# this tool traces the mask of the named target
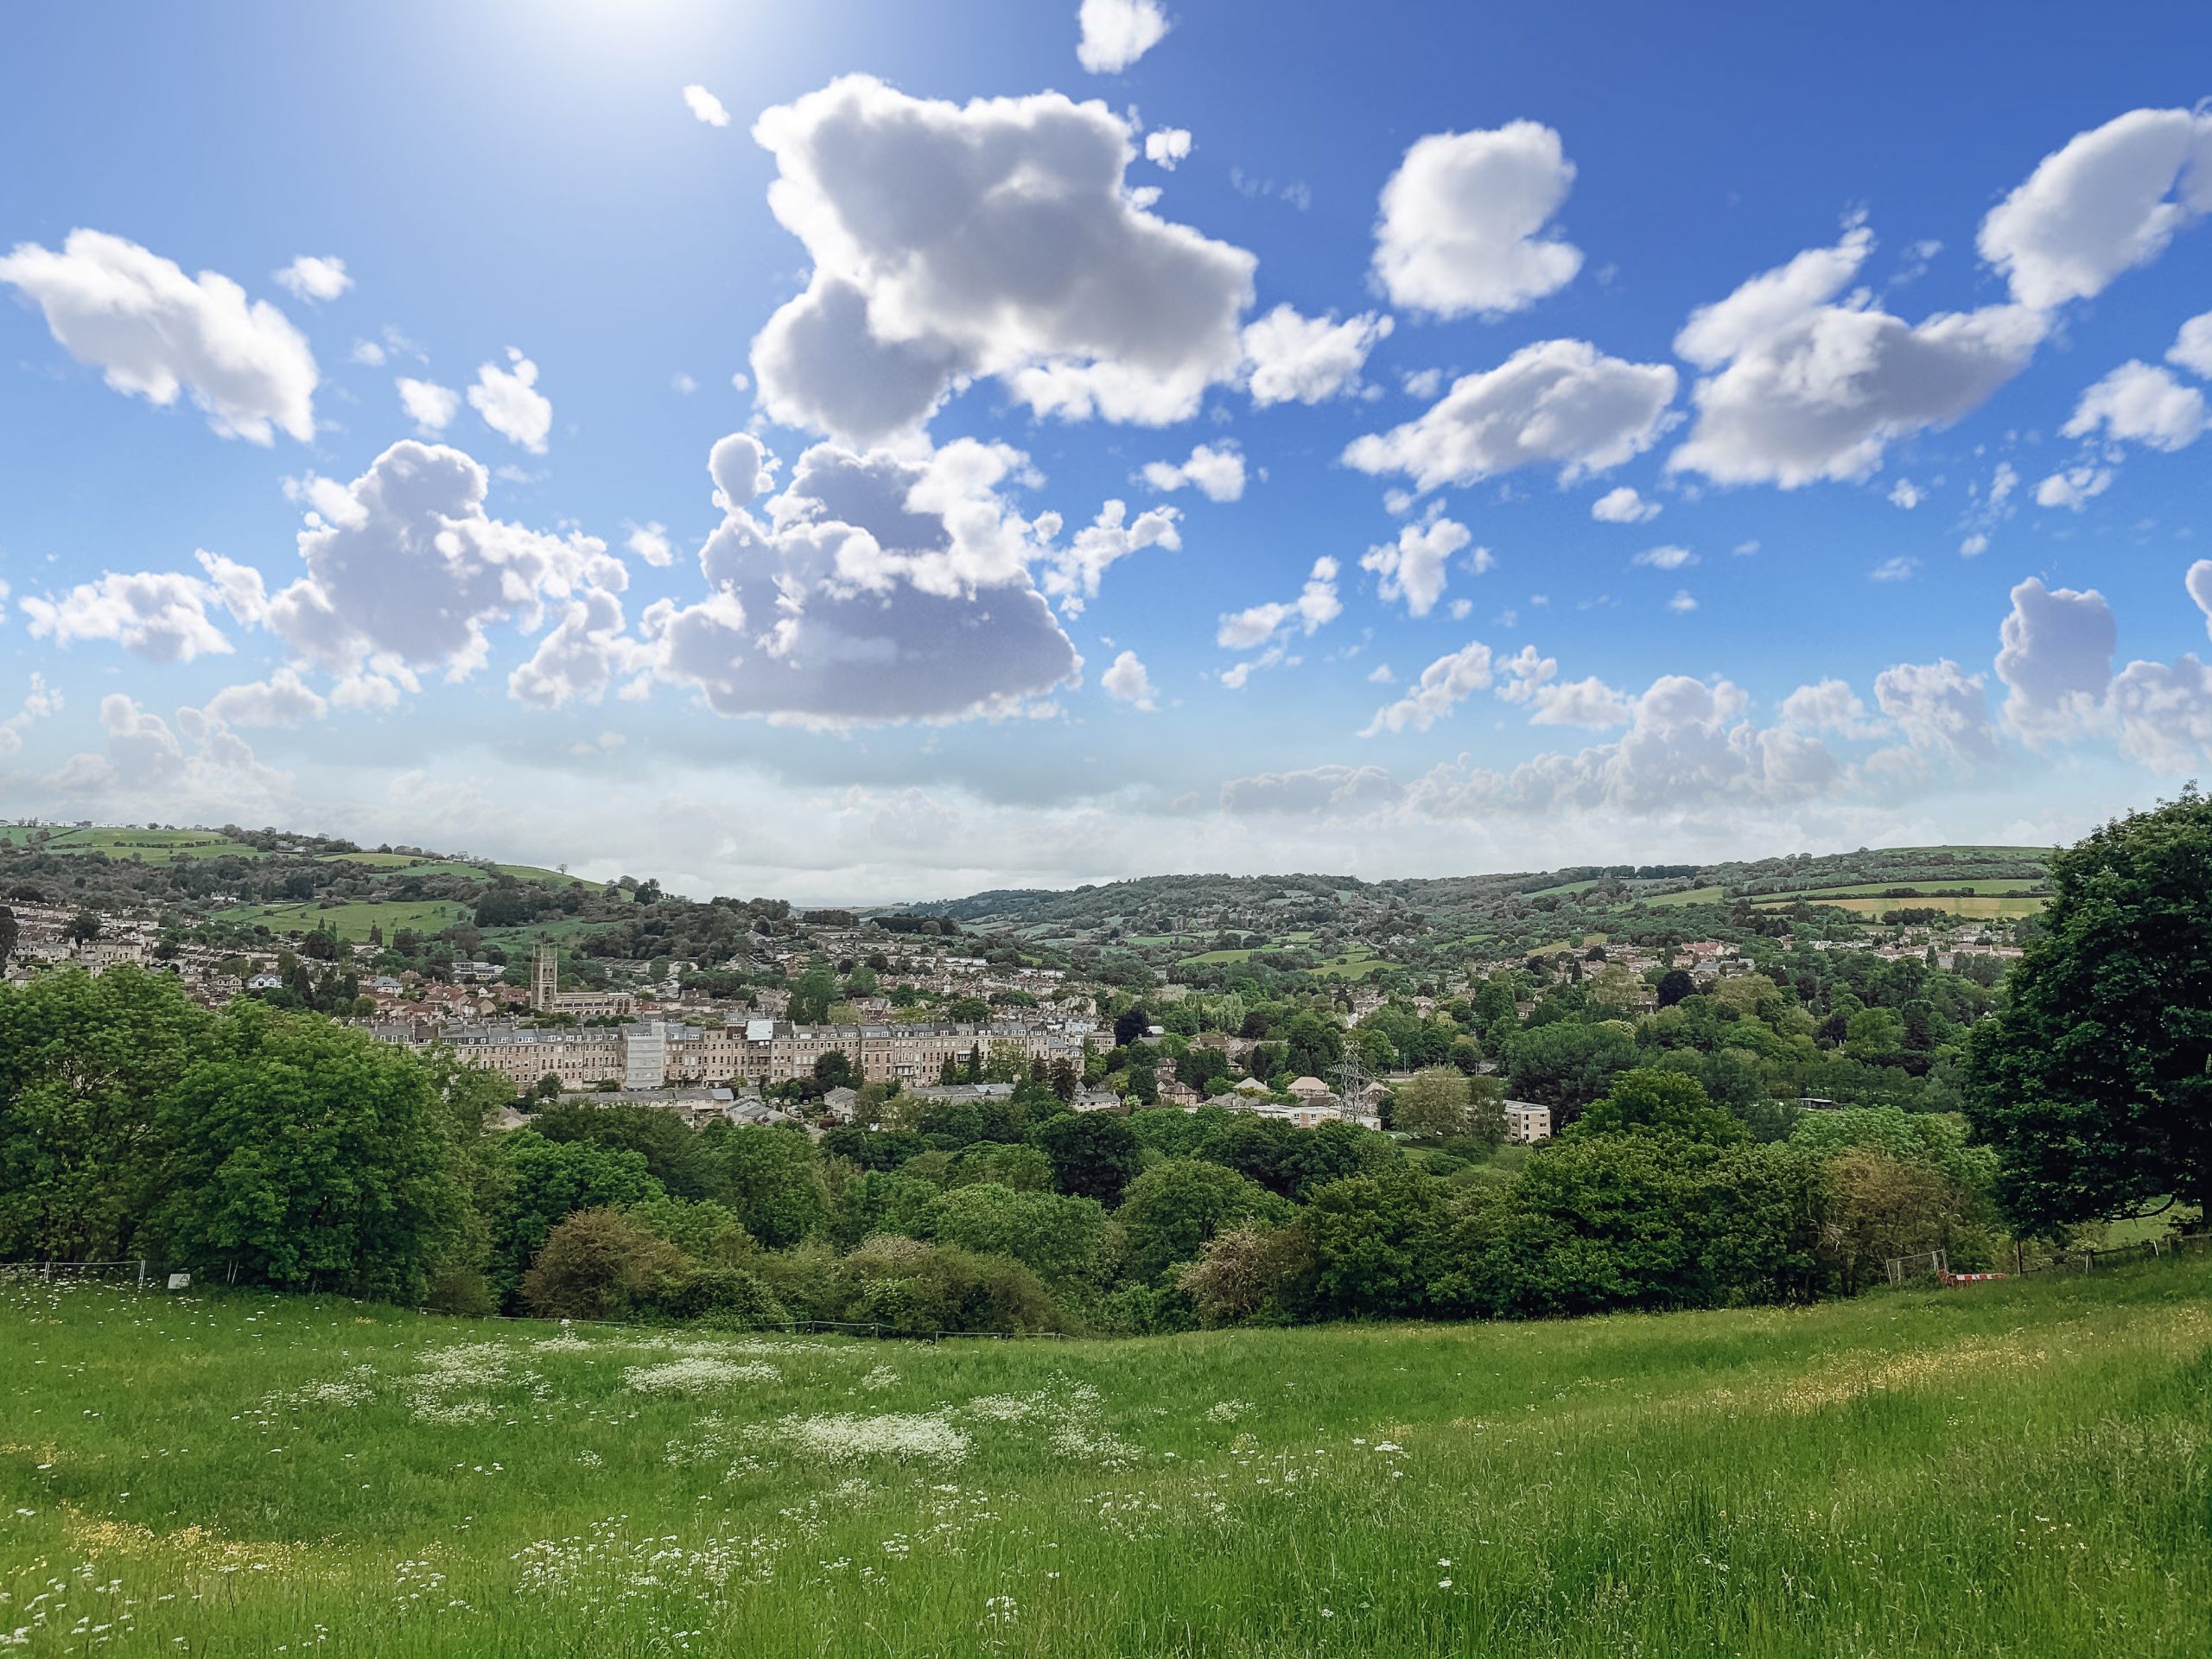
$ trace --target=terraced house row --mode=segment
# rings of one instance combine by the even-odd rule
[[[753,1019],[717,1026],[649,1019],[611,1027],[542,1028],[495,1024],[435,1030],[417,1025],[378,1032],[414,1049],[448,1043],[466,1063],[503,1072],[525,1090],[550,1074],[566,1090],[595,1089],[610,1084],[627,1090],[655,1090],[678,1084],[771,1084],[812,1076],[817,1061],[832,1052],[843,1052],[862,1079],[916,1085],[937,1083],[947,1061],[963,1065],[970,1054],[1010,1046],[1027,1061],[1066,1059],[1080,1071],[1089,1049],[1111,1047],[1111,1033],[1087,1021],[893,1026],[797,1026],[784,1020]]]

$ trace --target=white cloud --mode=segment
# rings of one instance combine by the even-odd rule
[[[1564,200],[1576,174],[1554,130],[1522,119],[1495,130],[1429,135],[1415,141],[1382,192],[1374,260],[1375,276],[1394,303],[1442,317],[1515,312],[1567,284],[1581,267],[1583,255],[1546,226]]]
[[[1432,661],[1400,699],[1378,709],[1361,734],[1370,737],[1382,732],[1426,731],[1477,691],[1490,688],[1493,681],[1493,656],[1487,645],[1472,640],[1459,651]]]
[[[1379,574],[1381,596],[1386,601],[1404,600],[1410,616],[1428,615],[1446,586],[1446,566],[1451,556],[1470,544],[1471,534],[1465,525],[1440,515],[1431,522],[1403,525],[1395,542],[1371,547],[1360,561],[1363,568]],[[1486,549],[1478,549],[1472,561],[1478,573],[1490,567],[1492,558]]]
[[[1525,703],[1530,709],[1529,724],[1538,726],[1564,726],[1604,730],[1628,723],[1633,716],[1635,702],[1623,692],[1593,676],[1569,683],[1555,680],[1556,666],[1550,658],[1541,658],[1497,688],[1497,696],[1509,702]],[[1518,660],[1503,666],[1518,670]],[[1524,651],[1523,658],[1534,657],[1533,652]]]
[[[1828,677],[1815,683],[1800,686],[1783,699],[1780,710],[1783,723],[1809,732],[1833,732],[1847,738],[1862,739],[1880,735],[1885,728],[1871,717],[1864,702],[1846,681]]]
[[[265,680],[229,686],[217,692],[202,706],[201,714],[231,728],[289,727],[326,717],[328,702],[306,684],[292,667],[280,667]]]
[[[698,384],[695,378],[686,372],[677,371],[671,376],[671,388],[680,396],[690,396],[697,391]]]
[[[509,348],[509,369],[489,362],[480,365],[476,383],[467,390],[467,400],[488,426],[511,442],[535,454],[544,454],[552,418],[550,401],[537,391],[537,366],[518,349]]]
[[[1227,781],[1221,789],[1221,810],[1234,817],[1270,814],[1318,814],[1326,812],[1357,812],[1396,804],[1405,792],[1382,767],[1327,765],[1294,771],[1263,773]]]
[[[2063,435],[2139,442],[2169,454],[2190,445],[2204,431],[2207,423],[2206,398],[2199,390],[2182,384],[2168,370],[2132,359],[2118,366],[2085,391],[2075,411],[2062,430]]]
[[[387,363],[388,354],[385,346],[374,341],[357,339],[350,350],[349,359],[355,364],[372,367],[382,367]]]
[[[272,273],[272,279],[302,301],[317,303],[337,299],[353,285],[342,257],[300,255],[289,264]]]
[[[25,242],[0,260],[0,282],[16,286],[39,304],[54,339],[79,361],[100,368],[110,388],[166,407],[186,390],[219,435],[267,446],[277,429],[304,443],[315,434],[312,400],[319,373],[306,340],[274,304],[249,299],[238,283],[214,270],[189,278],[177,264],[120,237],[79,228],[70,232],[60,253]]]
[[[1620,464],[1652,446],[1664,429],[1677,381],[1669,365],[1637,364],[1603,355],[1586,342],[1560,339],[1527,346],[1495,369],[1463,377],[1425,414],[1386,433],[1362,435],[1344,451],[1344,462],[1369,474],[1408,474],[1422,491],[1468,484],[1527,465],[1558,465],[1562,483]]]
[[[1148,132],[1144,138],[1144,152],[1147,160],[1166,170],[1172,170],[1192,152],[1192,136],[1186,129],[1160,128]]]
[[[1293,601],[1268,602],[1218,618],[1216,644],[1230,650],[1249,650],[1297,631],[1308,637],[1342,613],[1342,607],[1335,584],[1340,570],[1337,560],[1325,556],[1315,561],[1298,598]]]
[[[1809,250],[1787,264],[1750,279],[1727,298],[1694,312],[1675,340],[1676,351],[1707,372],[1692,391],[1698,414],[1689,435],[1667,460],[1669,471],[1694,470],[1720,483],[1771,482],[1789,489],[1819,480],[1858,480],[1876,469],[1889,442],[1963,416],[2024,367],[2050,327],[2048,316],[2020,306],[1994,306],[1967,313],[1941,313],[1913,326],[1877,308],[1865,289],[1835,301],[1872,250],[1872,238],[1859,227],[1831,248]]]
[[[1908,556],[1893,556],[1870,569],[1869,579],[1877,582],[1895,583],[1910,581],[1918,567],[1919,561]]]
[[[1666,609],[1674,613],[1683,614],[1694,612],[1698,608],[1698,601],[1686,589],[1679,588],[1666,603]]]
[[[2110,682],[2118,630],[2110,607],[2097,590],[2047,589],[2040,580],[2030,577],[2011,589],[2012,609],[2001,625],[1995,672],[2008,691],[2003,711],[2007,726],[2033,747],[2055,739],[2075,737],[2097,724]]]
[[[1643,550],[1634,556],[1631,562],[1633,565],[1669,571],[1674,571],[1698,563],[1697,556],[1688,549],[1675,544],[1663,544]]]
[[[2182,110],[2137,109],[2079,135],[2041,162],[2028,179],[1986,216],[1977,243],[1981,255],[2007,277],[2018,303],[2040,309],[2098,295],[2120,273],[2158,257],[2179,227],[2212,208],[2212,117]]]
[[[559,537],[490,518],[484,509],[489,479],[482,465],[457,449],[405,439],[390,447],[349,485],[310,476],[294,493],[311,505],[296,543],[308,572],[269,600],[267,626],[300,652],[337,675],[356,675],[365,665],[442,666],[457,678],[480,666],[488,652],[485,624],[513,616],[527,628],[539,626],[547,601],[566,600],[590,587],[620,589],[627,575],[599,539],[581,535]]]
[[[1360,372],[1375,346],[1394,331],[1391,317],[1364,312],[1337,323],[1332,313],[1319,318],[1306,318],[1289,304],[1281,304],[1243,329],[1243,348],[1247,362],[1247,385],[1255,404],[1262,407],[1294,401],[1311,405],[1358,386]]]
[[[1395,675],[1388,664],[1378,664],[1366,677],[1368,683],[1380,684],[1390,684],[1395,683]]]
[[[2202,378],[2212,378],[2212,311],[2188,319],[2180,327],[2175,343],[2166,353],[2166,360]]]
[[[641,525],[632,524],[625,544],[629,551],[649,565],[658,568],[665,568],[674,563],[674,552],[664,526],[655,520]]]
[[[1080,0],[1077,13],[1080,35],[1077,48],[1078,61],[1086,71],[1095,74],[1122,73],[1165,37],[1171,25],[1159,0]]]
[[[2116,474],[2111,467],[2083,463],[2044,478],[2037,486],[2033,496],[2037,505],[2048,508],[2063,508],[2080,512],[2088,501],[2105,492],[2113,482]],[[1986,547],[1986,538],[1974,550],[1977,554]]]
[[[541,709],[558,709],[574,700],[597,703],[617,676],[648,666],[651,651],[625,634],[625,616],[620,598],[604,588],[588,588],[560,607],[557,624],[547,632],[531,658],[509,673],[509,695],[517,701]]]
[[[1878,673],[1875,683],[1876,702],[1882,713],[1894,722],[1913,750],[1923,753],[1946,753],[1967,760],[1986,760],[1995,754],[1993,732],[1987,715],[1984,677],[1967,675],[1956,662],[1945,658],[1926,664],[1899,664]]]
[[[1504,810],[1551,815],[1566,809],[1610,809],[1643,815],[1721,802],[1794,801],[1833,791],[1844,773],[1835,756],[1815,739],[1781,727],[1761,730],[1744,717],[1750,700],[1742,689],[1724,679],[1709,683],[1680,676],[1664,676],[1635,700],[1628,715],[1629,729],[1618,741],[1576,752],[1542,754],[1503,774],[1459,764],[1438,766],[1408,790],[1408,803],[1421,814],[1449,819],[1484,818]]]
[[[461,400],[460,394],[453,389],[427,380],[402,377],[395,382],[404,411],[421,433],[431,436],[442,432],[456,415]]]
[[[660,679],[696,687],[715,712],[823,726],[1003,714],[1072,678],[1082,663],[1030,577],[1029,564],[1052,557],[1049,537],[1058,521],[1026,522],[1007,507],[998,486],[1027,473],[1027,458],[1007,447],[961,440],[928,454],[855,452],[823,443],[800,455],[787,488],[756,512],[734,501],[766,467],[756,456],[735,457],[728,438],[715,448],[713,478],[727,515],[700,555],[711,593],[689,607],[658,601],[640,620]]]
[[[1134,651],[1123,650],[1101,677],[1101,685],[1109,697],[1129,703],[1142,712],[1157,712],[1156,690],[1143,664]]]
[[[1077,531],[1068,547],[1048,549],[1042,584],[1044,592],[1059,601],[1064,614],[1079,614],[1086,600],[1097,596],[1103,572],[1115,563],[1146,548],[1159,546],[1173,551],[1180,550],[1179,523],[1181,510],[1171,505],[1148,509],[1129,521],[1126,504],[1117,499],[1105,501],[1093,524]],[[1039,521],[1039,532],[1047,543],[1058,533],[1058,520],[1049,516]]]
[[[1926,492],[1909,479],[1899,479],[1886,497],[1891,504],[1904,511],[1913,511],[1926,497]]]
[[[681,95],[688,110],[699,122],[715,128],[727,128],[731,118],[728,111],[719,99],[702,85],[693,83],[683,87]]]
[[[1122,176],[1134,150],[1133,128],[1098,102],[1077,104],[1057,93],[955,104],[910,98],[867,76],[851,76],[763,114],[753,130],[779,166],[769,206],[815,261],[809,289],[778,311],[753,343],[753,365],[767,411],[779,421],[868,442],[919,426],[949,392],[976,376],[994,375],[1038,415],[1162,424],[1194,415],[1208,386],[1236,378],[1245,358],[1237,322],[1252,294],[1253,256],[1147,213],[1131,200]]]
[[[0,722],[0,756],[20,752],[25,731],[37,721],[60,712],[64,702],[61,692],[48,686],[42,674],[34,672],[29,676],[29,690],[16,714]],[[0,599],[4,599],[5,592],[0,592]]]
[[[1659,503],[1647,500],[1632,486],[1620,486],[1599,497],[1592,504],[1592,518],[1600,523],[1630,524],[1647,522],[1659,515],[1662,509]]]
[[[1241,499],[1247,482],[1244,456],[1233,442],[1225,442],[1218,446],[1196,445],[1186,460],[1180,463],[1160,461],[1147,463],[1141,474],[1148,486],[1160,493],[1172,493],[1190,485],[1218,504]]]
[[[90,639],[111,641],[153,661],[188,663],[202,655],[227,654],[233,647],[207,614],[207,607],[219,599],[218,590],[199,579],[176,573],[110,573],[54,595],[20,599],[33,638],[50,639],[60,647]]]

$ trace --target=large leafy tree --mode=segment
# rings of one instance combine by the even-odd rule
[[[2080,1221],[2148,1212],[2177,1198],[2212,1208],[2212,803],[2192,790],[2156,810],[2117,819],[2052,860],[2053,899],[2012,978],[2010,1006],[1975,1029],[1967,1052],[1967,1114],[1978,1134],[1999,1150],[1999,1198],[2018,1226],[2046,1230]]]
[[[76,968],[40,974],[20,989],[0,984],[0,1258],[71,1260],[111,1257],[140,1249],[139,1226],[156,1191],[160,1161],[153,1106],[207,1042],[213,1018],[184,997],[175,977],[122,966],[96,978]]]
[[[233,1268],[251,1281],[295,1288],[317,1283],[369,1296],[416,1300],[426,1292],[429,1259],[460,1228],[464,1199],[450,1118],[425,1069],[407,1053],[320,1019],[289,1016],[242,1000],[219,1020],[213,1040],[162,1097],[156,1116],[168,1150],[164,1198],[152,1222],[175,1255],[203,1267]]]

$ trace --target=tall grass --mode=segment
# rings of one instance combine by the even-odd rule
[[[1616,1318],[1545,1325],[1336,1327],[1093,1344],[949,1342],[938,1346],[473,1323],[325,1300],[181,1296],[20,1283],[0,1288],[0,1639],[33,1653],[270,1655],[1039,1654],[1714,1656],[2190,1656],[2212,1651],[2211,1265],[2197,1262],[1780,1311]]]

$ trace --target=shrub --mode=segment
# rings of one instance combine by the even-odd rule
[[[612,1208],[602,1207],[575,1212],[553,1228],[522,1281],[522,1296],[532,1311],[548,1317],[600,1319],[622,1319],[660,1301],[684,1273],[688,1263],[680,1251],[632,1218]]]
[[[761,1274],[744,1267],[715,1264],[696,1268],[675,1284],[662,1299],[660,1308],[672,1317],[731,1328],[747,1329],[789,1324],[791,1315]]]

